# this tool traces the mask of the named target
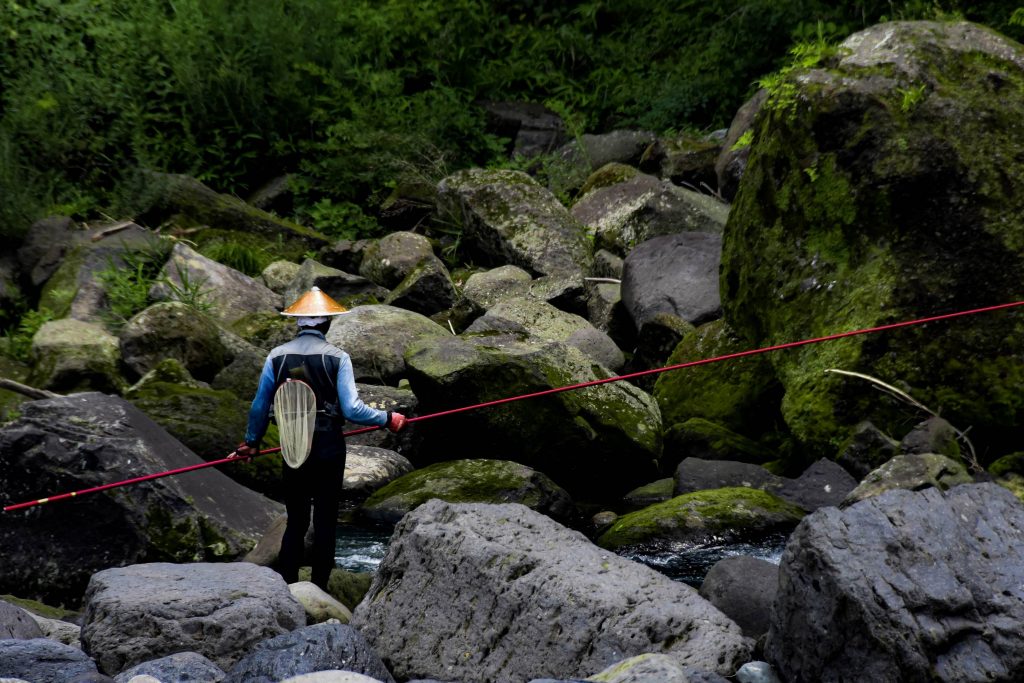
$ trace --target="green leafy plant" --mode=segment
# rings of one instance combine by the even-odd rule
[[[207,257],[252,277],[256,277],[260,275],[265,267],[275,259],[264,249],[229,241],[225,242],[219,241],[210,244],[201,249],[200,253]]]
[[[104,290],[107,304],[103,314],[104,322],[113,329],[121,327],[133,316],[147,307],[151,302],[149,295],[150,289],[158,280],[168,252],[166,246],[161,244],[152,248],[127,250],[120,255],[119,259],[109,258],[105,268],[97,272],[96,276]]]
[[[177,281],[166,276],[162,281],[171,291],[173,299],[189,306],[200,312],[207,312],[213,309],[213,302],[209,299],[214,289],[205,287],[206,278],[193,278],[188,271],[175,261],[175,271],[177,275]]]
[[[749,128],[741,135],[730,149],[730,151],[738,151],[750,146],[753,142],[753,131]]]
[[[900,110],[904,113],[909,113],[915,109],[924,100],[926,92],[926,84],[920,84],[915,86],[911,86],[898,90],[901,97],[900,106]]]
[[[22,316],[17,326],[7,331],[5,335],[4,351],[8,357],[23,362],[28,361],[31,348],[32,340],[42,325],[54,319],[52,312],[44,308],[44,309],[28,311]]]

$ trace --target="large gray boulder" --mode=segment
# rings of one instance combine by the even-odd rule
[[[468,249],[496,265],[512,264],[523,268],[535,276],[540,276],[561,292],[554,302],[559,305],[579,306],[583,295],[583,278],[589,267],[591,251],[583,228],[558,201],[553,195],[524,173],[513,171],[470,169],[444,179],[439,185],[439,207],[443,214],[463,227],[462,238]]]
[[[721,235],[709,233],[684,233],[649,239],[638,246],[626,257],[623,271],[621,297],[638,330],[658,313],[672,314],[694,325],[721,317],[718,276],[722,245]]]
[[[568,494],[545,475],[524,465],[507,461],[478,459],[441,462],[418,469],[390,483],[377,491],[362,504],[361,513],[372,520],[393,524],[413,509],[434,498],[454,503],[519,503],[559,521],[567,521],[574,510],[572,501]]]
[[[207,657],[197,652],[179,652],[162,657],[149,660],[125,670],[114,677],[115,683],[129,683],[134,676],[150,676],[164,683],[218,683],[224,679],[225,672]]]
[[[101,325],[69,318],[45,322],[33,336],[29,361],[32,369],[27,381],[32,386],[62,393],[71,393],[90,389],[110,393],[118,393],[125,388],[126,382],[121,374],[120,365],[121,358],[118,339],[106,331]]]
[[[285,581],[273,570],[247,563],[191,564],[151,563],[104,570],[92,576],[85,595],[84,623],[81,635],[84,650],[94,658],[102,672],[112,675],[145,661],[178,652],[198,652],[223,669],[231,667],[257,643],[306,625],[304,609],[292,596]]]
[[[637,166],[646,151],[657,139],[656,135],[650,131],[626,130],[617,130],[602,134],[585,134],[569,142],[555,152],[560,172],[549,178],[549,188],[560,196],[571,194],[584,185],[589,175],[607,165],[614,163],[633,166]]]
[[[53,604],[78,604],[90,575],[106,567],[156,560],[186,561],[225,560],[245,555],[284,508],[234,482],[222,473],[210,468],[180,476],[160,478],[64,501],[5,514],[5,524],[0,527],[0,593],[14,593]],[[127,401],[102,394],[90,393],[22,403],[22,417],[0,430],[0,488],[8,501],[17,502],[198,464],[203,462]]]
[[[408,515],[399,525],[368,593],[355,611],[353,621],[400,679],[427,678],[517,683],[541,676],[571,678],[591,675],[625,658],[649,652],[669,655],[680,664],[729,674],[750,656],[752,641],[742,637],[739,628],[685,585],[594,546],[582,535],[520,505],[451,504],[433,499]],[[412,626],[417,637],[408,637]]]
[[[96,664],[82,650],[44,638],[38,638],[30,640],[0,639],[0,680],[26,681],[30,683],[66,683],[97,674]]]
[[[653,237],[688,232],[722,233],[728,216],[728,207],[714,198],[644,174],[638,174],[631,179],[589,192],[572,207],[571,214],[595,234],[595,246],[624,256],[639,244]]]
[[[232,355],[225,343],[220,329],[215,321],[189,305],[175,300],[152,305],[132,317],[121,331],[119,339],[121,355],[126,366],[140,377],[157,367],[164,360],[170,358],[178,360],[196,380],[209,381],[228,363]]]
[[[421,338],[432,339],[451,337],[451,332],[421,314],[386,305],[357,306],[346,314],[335,317],[326,336],[327,340],[350,355],[356,381],[372,384],[385,384],[396,385],[407,373],[404,355],[408,347]]]
[[[155,301],[183,301],[197,303],[214,319],[227,326],[251,313],[266,312],[276,312],[282,308],[282,297],[251,277],[200,254],[183,243],[178,242],[173,249],[162,274],[163,278],[150,289],[150,298]]]
[[[42,631],[30,613],[23,609],[0,599],[0,639],[30,639],[43,637]]]
[[[387,304],[421,313],[425,315],[432,315],[450,309],[458,302],[458,296],[449,271],[441,260],[434,256],[419,263],[387,296],[385,300]]]
[[[516,461],[545,473],[575,496],[619,495],[655,477],[660,450],[660,414],[650,396],[626,382],[612,382],[580,390],[559,392],[540,398],[516,401],[421,422],[416,425],[424,440],[421,453],[433,459],[476,458],[485,453],[488,458]],[[576,348],[556,342],[521,341],[510,335],[468,335],[427,340],[411,347],[406,357],[412,389],[420,400],[420,411],[425,414],[612,377]]]
[[[721,559],[710,568],[701,585],[700,594],[740,626],[746,636],[758,639],[769,630],[772,605],[778,591],[779,565],[756,557],[738,555]]]
[[[831,681],[847,679],[852,671],[865,680],[890,681],[920,680],[969,682],[1017,680],[1024,663],[1024,545],[1024,507],[1011,493],[993,483],[959,486],[944,493],[935,488],[919,492],[900,490],[887,492],[844,509],[825,508],[807,517],[790,537],[781,561],[779,587],[765,652],[784,680]]]
[[[363,445],[348,444],[345,463],[343,489],[347,497],[365,497],[413,470],[411,462],[406,458],[391,450]]]
[[[513,333],[543,341],[556,341],[565,343],[576,348],[603,366],[615,371],[621,370],[625,360],[622,352],[607,334],[597,329],[585,318],[562,311],[541,300],[529,296],[525,297],[505,299],[492,307],[466,329],[466,333]]]
[[[299,629],[261,642],[248,655],[229,670],[223,683],[275,683],[294,676],[320,671],[340,669],[366,675],[384,683],[394,683],[394,678],[360,632],[347,625],[324,623]]]
[[[359,274],[379,285],[392,290],[425,261],[436,259],[431,244],[427,238],[416,233],[405,231],[397,231],[389,234],[367,245],[359,269]]]
[[[50,216],[36,221],[27,231],[17,252],[17,267],[34,290],[42,286],[59,268],[67,251],[75,241],[76,225],[69,216]]]
[[[522,297],[529,292],[532,277],[528,272],[516,266],[506,265],[482,272],[472,274],[467,278],[462,290],[463,296],[485,311],[504,299]]]

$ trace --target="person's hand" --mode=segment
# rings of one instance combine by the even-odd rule
[[[387,421],[385,426],[390,432],[395,433],[399,432],[405,425],[407,421],[406,417],[400,413],[394,412],[389,412]]]
[[[228,459],[243,458],[250,458],[259,453],[258,446],[250,446],[243,441],[239,445],[234,452],[228,455]]]

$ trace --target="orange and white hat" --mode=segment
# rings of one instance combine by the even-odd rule
[[[314,286],[297,300],[282,311],[281,315],[299,318],[298,324],[314,325],[324,321],[327,317],[340,315],[349,311],[318,288]],[[308,323],[305,319],[311,319]]]

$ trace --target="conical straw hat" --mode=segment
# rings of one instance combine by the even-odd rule
[[[281,315],[297,317],[314,317],[339,315],[348,312],[346,308],[321,291],[318,287],[314,286],[296,301],[282,311]]]

